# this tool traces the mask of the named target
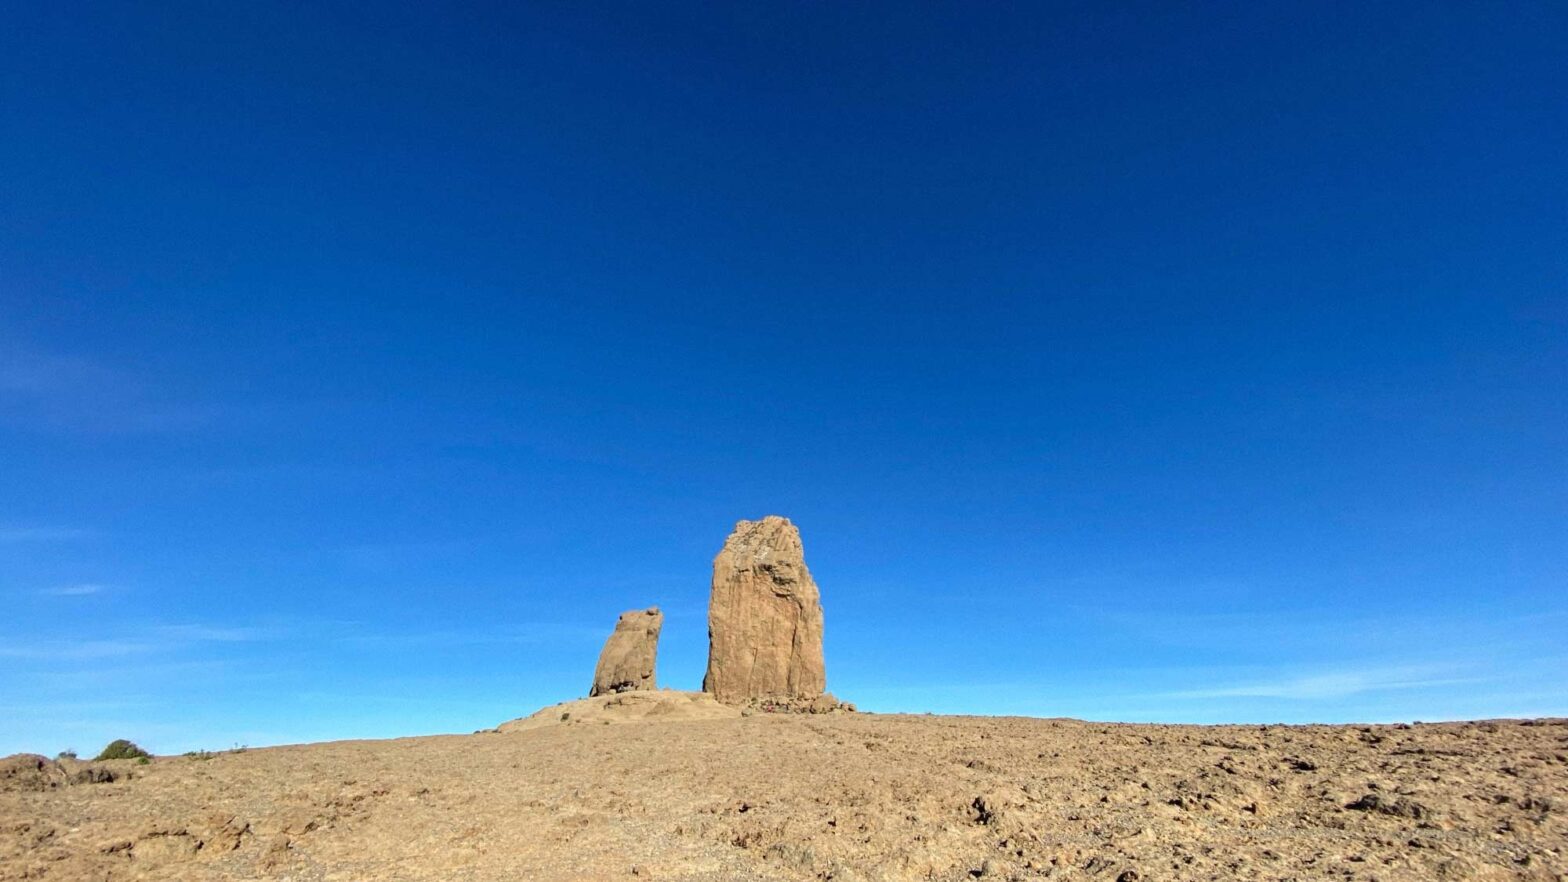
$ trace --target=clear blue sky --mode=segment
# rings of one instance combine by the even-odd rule
[[[622,609],[663,605],[662,683],[700,686],[710,560],[736,519],[778,512],[797,522],[826,602],[829,689],[870,709],[1185,721],[1397,720],[1568,713],[1568,5],[1557,3],[914,5],[435,4],[404,7],[318,4],[12,4],[0,35],[0,649],[0,751],[91,750],[122,736],[159,751],[477,729],[586,692],[600,643]]]

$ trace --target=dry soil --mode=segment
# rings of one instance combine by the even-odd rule
[[[212,755],[44,767],[14,762],[0,778],[0,879],[6,880],[496,880],[967,880],[971,879],[1132,880],[1417,880],[1568,880],[1568,720],[1540,720],[1376,726],[1196,726],[1109,724],[1064,720],[895,715],[734,713],[676,693],[664,694],[676,707],[652,714],[645,698],[614,706],[617,695],[551,708],[522,723],[479,734],[301,745]]]

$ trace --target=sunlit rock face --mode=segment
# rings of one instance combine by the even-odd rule
[[[662,626],[662,613],[656,606],[643,610],[633,610],[621,614],[600,655],[589,697],[607,693],[656,689],[655,671],[657,644]]]
[[[769,515],[758,521],[739,521],[715,559],[709,610],[710,653],[703,689],[725,703],[739,703],[762,697],[812,697],[824,693],[823,616],[819,592],[805,564],[799,530],[786,518]]]

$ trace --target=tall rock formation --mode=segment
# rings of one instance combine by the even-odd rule
[[[608,693],[656,689],[655,670],[657,643],[662,626],[662,613],[656,606],[643,610],[635,610],[622,613],[598,660],[590,697]]]
[[[824,693],[823,616],[818,589],[806,566],[799,531],[787,518],[770,515],[756,522],[741,520],[715,559],[709,611],[710,654],[702,688],[722,702],[737,703],[753,698],[813,698]]]

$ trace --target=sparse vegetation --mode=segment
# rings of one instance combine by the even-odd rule
[[[224,753],[244,753],[249,750],[248,745],[235,743],[232,748],[226,751],[193,750],[185,752],[182,756],[188,759],[205,761],[210,760]]]
[[[125,739],[117,739],[105,747],[94,760],[137,759],[146,759],[150,760],[151,754],[141,748],[133,742]]]
[[[76,752],[73,748],[68,748],[59,752],[56,758],[58,760],[75,760],[79,758]]]

